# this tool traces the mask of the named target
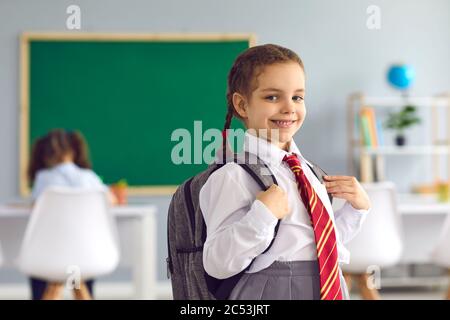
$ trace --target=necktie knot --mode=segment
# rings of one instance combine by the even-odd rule
[[[295,153],[290,155],[285,155],[283,159],[283,161],[287,163],[289,166],[291,170],[296,171],[302,170],[300,161]]]

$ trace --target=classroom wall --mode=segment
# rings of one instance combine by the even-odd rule
[[[385,81],[386,68],[390,63],[402,61],[416,66],[417,80],[412,93],[419,95],[429,95],[450,89],[450,2],[446,0],[399,0],[395,1],[363,0],[286,0],[272,1],[250,0],[229,0],[225,1],[197,0],[186,1],[178,0],[154,1],[144,0],[50,1],[0,0],[0,202],[18,196],[19,34],[24,31],[65,31],[66,9],[71,3],[81,6],[82,23],[81,32],[228,32],[252,32],[257,35],[258,43],[277,43],[295,50],[304,60],[307,76],[306,104],[308,113],[304,126],[295,138],[303,154],[323,167],[326,171],[336,174],[347,174],[347,163],[346,98],[350,92],[363,91],[371,95],[393,95],[397,94]],[[428,160],[408,161],[393,159],[389,164],[388,172],[395,180],[405,182],[402,188],[411,180],[421,181],[427,170]],[[370,5],[378,5],[381,10],[381,30],[369,30],[366,26],[366,8]],[[160,240],[165,244],[165,218],[169,197],[158,197],[153,199],[160,209]],[[421,131],[415,129],[410,132],[412,141],[423,138]],[[161,266],[160,274],[162,279],[165,271]],[[166,250],[161,246],[161,255]]]

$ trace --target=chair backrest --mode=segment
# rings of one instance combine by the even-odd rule
[[[448,215],[442,229],[441,234],[437,243],[432,252],[431,256],[431,260],[438,265],[446,268],[450,269],[450,215]]]
[[[62,187],[54,187],[48,189],[37,199],[27,226],[18,261],[20,270],[28,275],[52,281],[65,281],[70,274],[80,273],[81,278],[85,280],[111,272],[117,267],[119,257],[118,235],[115,220],[110,212],[105,192],[100,191]]]
[[[365,220],[359,233],[345,245],[351,253],[349,265],[343,265],[343,270],[350,272],[365,272],[369,266],[386,267],[392,266],[399,262],[403,248],[403,242],[401,220],[400,215],[397,208],[396,193],[395,185],[391,182],[382,182],[378,183],[361,184],[366,191],[371,201],[371,209]]]

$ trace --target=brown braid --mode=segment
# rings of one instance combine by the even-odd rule
[[[226,152],[227,134],[227,130],[230,128],[232,119],[233,118],[234,108],[228,108],[228,111],[226,115],[226,118],[223,130],[222,138],[223,138],[222,144],[223,156],[223,163],[225,163],[226,156]]]

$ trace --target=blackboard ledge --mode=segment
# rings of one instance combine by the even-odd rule
[[[177,185],[168,185],[166,186],[146,186],[136,187],[130,186],[128,190],[129,195],[135,196],[158,195],[173,195],[178,187]]]

